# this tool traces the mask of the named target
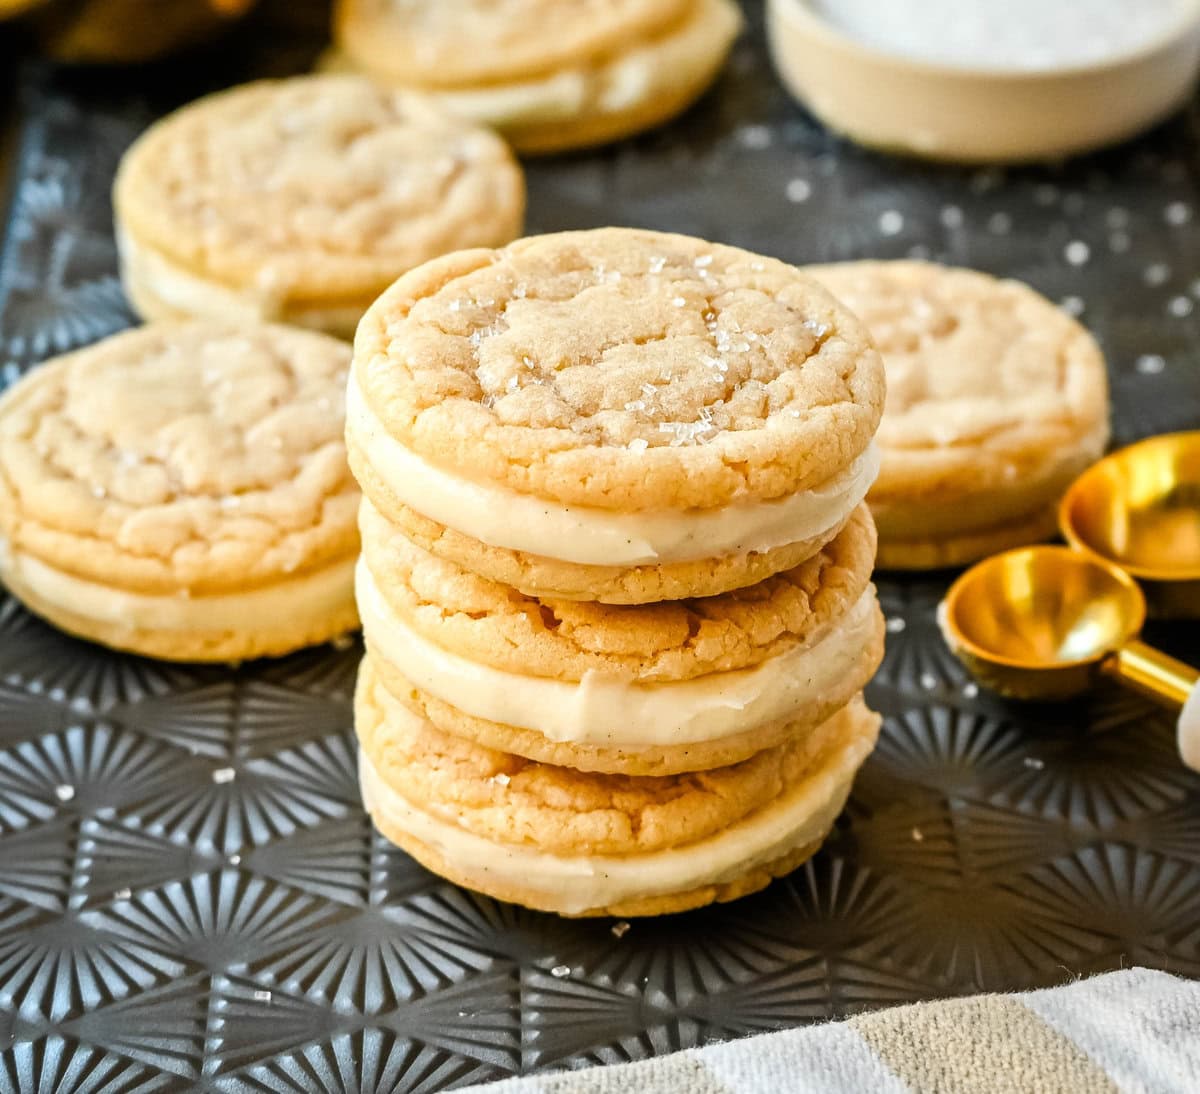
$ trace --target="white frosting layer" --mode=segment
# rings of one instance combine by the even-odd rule
[[[511,673],[468,660],[426,639],[403,621],[387,603],[363,561],[357,572],[357,596],[364,632],[376,651],[418,688],[471,715],[497,723],[534,730],[551,740],[581,745],[641,748],[716,740],[793,718],[812,700],[835,689],[859,659],[877,628],[877,606],[873,587],[837,622],[815,635],[811,644],[792,649],[749,669],[709,674],[685,681],[643,684],[589,670],[579,683]]]
[[[135,297],[152,298],[163,308],[186,316],[248,322],[275,321],[351,337],[365,308],[360,305],[327,307],[298,305],[285,299],[275,286],[264,284],[238,288],[200,276],[139,242],[119,226],[116,232],[123,278]]]
[[[459,875],[485,889],[498,882],[536,897],[539,903],[568,915],[631,901],[686,892],[705,886],[727,883],[823,837],[843,807],[854,776],[873,746],[876,733],[859,730],[843,737],[834,751],[774,802],[712,836],[684,846],[640,854],[564,856],[487,840],[413,805],[385,782],[368,757],[360,753],[360,779],[365,807],[391,827],[408,833],[441,856]],[[418,717],[396,703],[388,715]]]
[[[626,513],[558,504],[496,484],[482,484],[435,466],[405,447],[390,434],[367,403],[352,370],[347,395],[347,429],[368,462],[398,500],[419,514],[490,545],[583,565],[624,566],[691,561],[738,553],[761,552],[818,537],[843,523],[866,495],[879,470],[879,453],[873,444],[851,465],[820,488],[771,501],[734,504],[717,509]]]
[[[13,552],[7,543],[0,544],[0,578],[16,581],[48,605],[98,622],[135,629],[166,631],[255,631],[287,625],[302,629],[345,609],[353,593],[355,559],[343,559],[330,566],[268,585],[239,592],[197,596],[142,594],[99,584],[56,569],[24,553]]]

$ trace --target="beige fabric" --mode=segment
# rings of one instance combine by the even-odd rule
[[[1082,1050],[1050,1027],[1013,997],[984,996],[942,1001],[889,1010],[854,1019],[851,1024],[894,1073],[911,1087],[921,1091],[960,1091],[975,1094],[1024,1094],[1035,1090],[1112,1092],[1118,1088]]]
[[[1189,1094],[1200,1089],[1200,984],[1147,969],[1132,969],[1027,994],[980,996],[923,1003],[862,1015],[851,1020],[783,1031],[685,1051],[643,1062],[508,1080],[471,1090],[497,1094],[622,1094],[632,1091],[708,1094],[830,1094],[869,1091],[873,1094],[956,1094],[1026,1092],[1041,1094],[1104,1094],[1111,1091],[1143,1091],[1158,1094]]]

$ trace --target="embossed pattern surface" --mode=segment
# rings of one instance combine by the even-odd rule
[[[662,921],[572,923],[495,903],[440,882],[374,835],[358,804],[348,702],[359,649],[327,648],[235,669],[168,666],[106,652],[61,636],[7,600],[0,607],[0,1091],[429,1091],[521,1071],[633,1059],[692,1045],[920,998],[1055,984],[1080,973],[1140,964],[1200,977],[1200,781],[1176,761],[1170,716],[1108,689],[1066,706],[1011,706],[977,691],[940,641],[933,616],[946,582],[939,576],[880,582],[889,625],[887,658],[870,697],[887,718],[883,736],[828,847],[810,864],[751,899]],[[799,261],[922,254],[1023,277],[1080,315],[1102,339],[1111,361],[1118,439],[1200,425],[1200,111],[1197,107],[1139,143],[1057,169],[957,172],[879,158],[833,140],[788,102],[772,78],[756,26],[713,95],[671,128],[605,151],[531,164],[531,231],[621,222],[690,231]],[[107,189],[120,151],[150,118],[215,81],[205,62],[184,62],[155,74],[70,76],[30,66],[23,73],[18,147],[0,265],[0,365],[4,378],[131,322],[117,282]],[[255,46],[225,48],[226,75],[295,68],[306,60],[322,13],[307,3],[287,6],[302,28],[278,25],[268,3]],[[1200,657],[1194,623],[1150,633],[1179,656]]]

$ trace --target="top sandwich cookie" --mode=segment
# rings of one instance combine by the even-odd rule
[[[341,429],[348,346],[327,336],[292,329],[203,323],[152,326],[128,332],[39,367],[16,383],[0,400],[0,575],[9,591],[34,611],[67,631],[122,649],[174,660],[233,660],[283,652],[336,637],[357,625],[352,578],[359,543],[354,519],[360,497],[346,465]]]
[[[880,565],[906,569],[956,565],[1052,535],[1057,501],[1072,480],[1102,454],[1108,439],[1108,389],[1104,358],[1095,341],[1078,322],[1024,284],[970,271],[914,261],[850,263],[806,268],[867,323],[884,359],[888,383],[887,405],[878,436],[883,466],[868,498],[878,527]]]
[[[129,149],[118,172],[114,197],[124,285],[135,307],[145,318],[206,317],[236,320],[275,319],[349,337],[366,306],[397,276],[427,260],[460,248],[503,244],[521,233],[524,207],[524,178],[505,145],[490,132],[450,118],[420,97],[384,90],[355,77],[302,77],[247,85],[201,99],[156,124]]]
[[[875,476],[873,440],[884,398],[882,365],[863,326],[822,289],[787,264],[697,239],[631,229],[603,229],[525,239],[499,251],[476,250],[436,260],[402,278],[372,306],[359,328],[347,405],[347,436],[352,468],[376,508],[428,551],[529,594],[627,604],[710,595],[756,582],[808,559],[843,527]]]
[[[545,152],[606,142],[661,123],[686,108],[714,80],[741,26],[740,10],[732,0],[439,0],[436,4],[402,0],[341,0],[335,12],[335,32],[340,48],[326,67],[358,69],[380,82],[425,91],[460,116],[494,127],[521,152]]]

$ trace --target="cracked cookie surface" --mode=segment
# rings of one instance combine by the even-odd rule
[[[630,229],[602,229],[526,239],[498,251],[465,252],[426,264],[398,281],[365,316],[355,343],[355,376],[366,400],[394,438],[424,460],[472,479],[554,502],[610,510],[712,509],[737,501],[768,501],[821,485],[863,453],[877,427],[884,396],[882,367],[863,326],[819,286],[782,262],[690,238]]]
[[[348,349],[335,339],[281,327],[241,328],[201,323],[151,326],[125,333],[37,368],[6,393],[0,404],[0,521],[10,545],[77,576],[146,592],[241,590],[354,554],[357,543],[355,520],[358,492],[346,464],[341,428]]]
[[[171,264],[169,272],[235,289],[257,304],[264,318],[287,317],[289,308],[358,306],[360,313],[396,276],[429,259],[460,248],[503,244],[520,233],[524,207],[524,178],[504,143],[490,132],[450,117],[419,96],[378,88],[358,77],[312,76],[248,84],[198,100],[155,124],[127,153],[115,183],[114,202],[131,269],[139,248]],[[156,265],[146,265],[150,275],[166,276]]]
[[[463,657],[509,672],[578,682],[588,671],[646,684],[676,681],[752,667],[810,642],[840,620],[868,590],[875,551],[875,533],[865,507],[860,507],[840,534],[813,557],[798,566],[752,586],[714,597],[625,606],[530,597],[439,558],[399,535],[368,503],[360,515],[365,562],[384,598],[395,613],[423,637]]]

